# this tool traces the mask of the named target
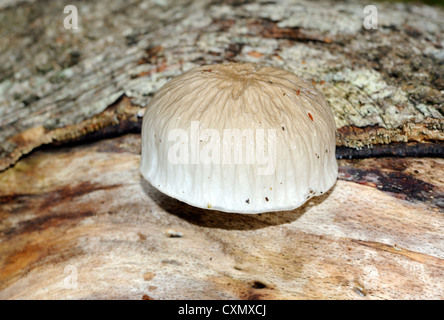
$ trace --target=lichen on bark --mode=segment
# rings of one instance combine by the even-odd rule
[[[338,146],[360,148],[376,144],[415,140],[418,135],[424,136],[423,142],[432,140],[442,143],[444,91],[443,8],[417,4],[378,3],[378,30],[363,28],[365,2],[342,3],[326,0],[317,2],[303,1],[270,2],[232,1],[221,4],[215,1],[129,1],[113,0],[105,2],[72,1],[79,11],[79,30],[68,30],[63,27],[63,3],[40,1],[8,1],[0,7],[0,62],[0,171],[14,163],[20,156],[45,143],[52,143],[45,137],[33,136],[31,140],[23,138],[28,130],[43,127],[39,132],[45,135],[55,129],[77,130],[94,118],[100,123],[101,114],[123,94],[131,101],[131,112],[139,113],[148,103],[152,94],[172,77],[198,65],[231,61],[246,61],[282,67],[314,82],[332,106],[339,132]],[[406,128],[419,128],[420,132],[400,135]],[[364,134],[356,135],[350,128],[360,128]],[[383,140],[374,132],[384,132]],[[78,130],[72,136],[83,135]],[[96,128],[107,127],[106,122]]]

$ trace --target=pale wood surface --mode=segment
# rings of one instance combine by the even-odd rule
[[[331,191],[294,211],[256,215],[241,215],[196,209],[161,194],[142,179],[138,171],[140,156],[140,135],[134,134],[82,146],[39,151],[22,160],[14,167],[0,174],[0,204],[1,234],[0,253],[0,298],[68,298],[181,299],[407,299],[444,299],[444,212],[438,207],[443,203],[444,177],[436,174],[444,169],[444,159],[387,158],[356,160],[340,160],[340,177]],[[78,273],[78,289],[66,289],[64,280],[71,273],[64,273],[66,267],[75,267]],[[182,237],[170,237],[176,233]]]

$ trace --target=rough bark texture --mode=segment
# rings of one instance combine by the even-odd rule
[[[196,1],[155,1],[151,2],[114,0],[103,2],[73,1],[79,12],[79,30],[70,30],[63,28],[63,2],[43,1],[7,2],[0,9],[0,94],[0,170],[7,168],[36,147],[55,141],[64,141],[127,121],[136,122],[153,93],[171,77],[198,65],[231,61],[251,61],[285,68],[316,83],[317,88],[322,91],[333,108],[338,129],[338,146],[358,148],[393,142],[414,142],[444,141],[443,103],[444,77],[443,9],[426,6],[378,3],[378,29],[364,29],[363,24],[365,3],[309,2],[283,1],[275,2],[230,1],[223,5],[204,0]],[[106,108],[123,96],[127,104],[110,112]]]
[[[364,2],[228,1],[222,5],[212,1],[69,1],[79,9],[79,30],[63,29],[63,1],[10,1],[0,3],[0,255],[0,298],[109,298],[154,299],[199,298],[284,299],[307,298],[444,298],[444,187],[443,173],[444,108],[444,9],[431,6],[377,3],[379,29],[370,31],[362,27]],[[282,67],[314,82],[332,106],[338,130],[337,142],[340,171],[339,181],[331,191],[294,211],[247,216],[195,209],[156,192],[138,173],[141,119],[152,94],[170,78],[195,66],[226,61],[250,61]],[[78,272],[78,289],[68,289],[65,280],[74,269]]]

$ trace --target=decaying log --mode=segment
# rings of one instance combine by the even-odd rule
[[[389,158],[354,160],[340,160],[339,179],[332,190],[294,211],[253,215],[240,215],[197,209],[163,195],[141,178],[138,169],[140,157],[140,134],[129,134],[121,137],[73,147],[41,150],[23,159],[12,168],[0,174],[0,222],[0,298],[79,299],[103,298],[151,299],[367,299],[444,299],[444,217],[443,208],[444,178],[435,173],[444,169],[444,160],[428,158]],[[66,287],[66,280],[73,270],[77,272],[77,288]]]
[[[378,2],[378,29],[363,28],[365,2],[309,1],[263,1],[231,0],[221,4],[211,0],[151,1],[69,1],[79,10],[79,30],[63,28],[63,2],[39,0],[23,1],[11,0],[0,3],[0,235],[0,299],[84,299],[107,298],[145,299],[444,299],[444,118],[444,38],[444,9],[427,5]],[[252,215],[242,215],[197,209],[163,195],[141,178],[138,170],[140,159],[140,126],[145,109],[155,91],[174,76],[198,65],[230,61],[248,61],[285,68],[312,82],[325,95],[333,110],[338,131],[337,142],[339,178],[334,188],[293,211]]]

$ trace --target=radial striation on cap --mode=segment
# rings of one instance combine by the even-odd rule
[[[312,197],[327,192],[337,180],[338,170],[335,154],[335,123],[331,109],[322,94],[310,83],[285,70],[247,63],[228,63],[217,65],[208,65],[192,69],[172,79],[157,92],[150,102],[144,115],[142,133],[141,173],[155,188],[168,195],[196,207],[235,213],[256,213],[289,210],[299,207]]]

